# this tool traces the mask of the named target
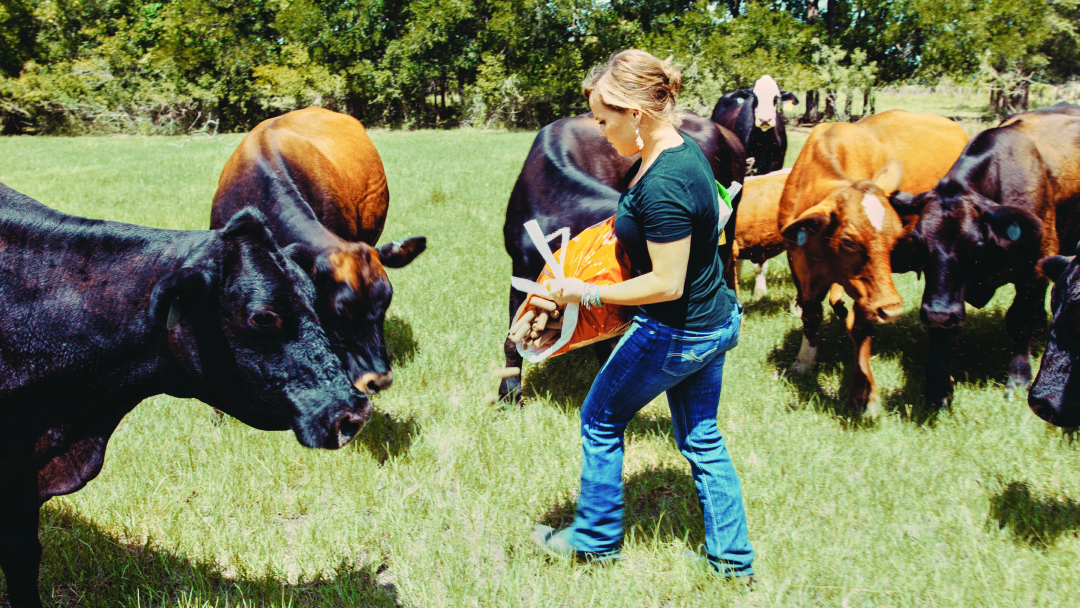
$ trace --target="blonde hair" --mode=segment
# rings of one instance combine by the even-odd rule
[[[671,57],[661,61],[650,53],[635,49],[630,49],[614,54],[605,65],[594,67],[583,83],[583,92],[588,99],[595,93],[600,102],[614,111],[623,112],[630,110],[639,111],[658,121],[667,122],[677,126],[681,121],[676,114],[676,97],[681,89],[681,72],[672,64]]]

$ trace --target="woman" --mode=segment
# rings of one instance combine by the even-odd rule
[[[584,91],[602,134],[622,157],[641,153],[641,160],[629,169],[616,214],[615,233],[627,253],[634,277],[622,283],[597,287],[572,278],[548,283],[557,303],[579,302],[587,306],[607,303],[639,307],[632,324],[598,374],[582,406],[583,470],[575,520],[569,528],[557,531],[547,526],[535,526],[531,538],[549,552],[600,561],[617,559],[622,536],[623,497],[622,470],[624,429],[636,412],[666,390],[678,447],[690,463],[704,517],[708,563],[727,576],[751,576],[753,552],[748,536],[740,483],[716,424],[725,352],[736,345],[743,311],[731,289],[725,283],[717,246],[719,234],[717,189],[709,162],[695,142],[677,131],[676,97],[682,83],[679,70],[644,51],[628,50],[617,54],[585,80]]]

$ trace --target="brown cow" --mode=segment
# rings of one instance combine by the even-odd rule
[[[893,283],[891,273],[913,270],[904,259],[893,259],[895,243],[912,230],[917,215],[900,217],[889,202],[889,195],[899,189],[916,193],[931,189],[959,157],[969,137],[957,123],[943,117],[894,110],[864,118],[856,123],[822,124],[813,129],[793,167],[780,202],[778,226],[788,243],[788,256],[803,322],[803,344],[791,372],[804,372],[815,364],[819,329],[822,319],[822,301],[832,284],[839,284],[855,303],[846,320],[857,358],[851,400],[856,413],[865,410],[874,417],[881,413],[880,399],[870,369],[872,324],[896,321],[902,312],[902,300]]]
[[[423,236],[374,247],[383,230],[389,197],[382,161],[360,122],[349,116],[312,106],[261,122],[246,136],[224,167],[213,203],[211,228],[221,227],[238,209],[253,205],[265,214],[275,239],[312,276],[317,294],[316,309],[320,322],[356,387],[369,394],[388,387],[392,380],[384,337],[384,319],[393,292],[384,267],[399,268],[411,262],[427,245]]]
[[[736,217],[735,235],[732,255],[740,262],[748,260],[755,264],[756,280],[753,294],[755,298],[763,297],[766,292],[765,269],[768,260],[784,252],[785,242],[777,227],[778,207],[786,180],[791,168],[759,176],[748,176],[743,185],[741,202]]]

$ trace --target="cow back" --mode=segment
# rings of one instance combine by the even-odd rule
[[[273,221],[289,223],[292,230],[297,230],[294,219],[312,219],[343,240],[374,245],[383,231],[389,198],[386,177],[381,159],[362,124],[352,117],[320,108],[306,108],[264,121],[248,134],[226,164],[215,195],[211,227],[220,227],[234,213],[248,204],[260,208]],[[297,206],[283,208],[282,201],[294,200]]]
[[[958,158],[967,142],[967,136],[958,124],[940,116],[893,110],[866,117],[855,123],[833,123],[816,125],[794,164],[779,205],[779,225],[784,226],[802,212],[825,199],[832,192],[856,181],[872,179],[892,157],[903,163],[903,177],[899,189],[908,192],[921,192],[932,188]]]

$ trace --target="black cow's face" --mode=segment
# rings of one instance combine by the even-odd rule
[[[1073,371],[1080,354],[1080,267],[1074,257],[1054,256],[1039,262],[1043,272],[1054,281],[1051,299],[1051,308],[1053,315],[1049,338],[1038,374],[1028,393],[1028,403],[1033,412],[1047,422],[1064,427],[1080,426],[1080,377],[1074,378]]]
[[[943,181],[936,188],[914,197],[910,205],[922,211],[910,240],[927,277],[920,313],[923,323],[931,327],[948,328],[959,326],[964,320],[964,301],[980,308],[986,305],[1002,282],[1000,278],[1014,266],[1017,260],[1031,256],[1033,248],[1037,253],[1042,221],[1025,209],[997,204],[976,193],[961,189],[955,182]]]
[[[409,239],[375,248],[363,243],[350,243],[347,248],[336,252],[319,254],[308,265],[315,284],[317,296],[316,309],[323,326],[329,336],[332,348],[344,365],[349,378],[356,388],[369,395],[389,387],[393,376],[386,347],[384,330],[385,316],[393,295],[393,290],[384,267],[399,268],[408,264],[426,248],[425,237],[414,237]]]
[[[371,407],[365,395],[357,392],[347,378],[314,312],[315,294],[311,280],[278,249],[258,212],[247,208],[237,213],[221,232],[217,267],[205,266],[211,273],[190,269],[171,275],[157,285],[153,297],[159,317],[168,309],[168,325],[174,345],[192,373],[201,379],[196,389],[199,397],[253,427],[269,430],[292,429],[301,445],[334,449],[349,443],[370,415]]]

